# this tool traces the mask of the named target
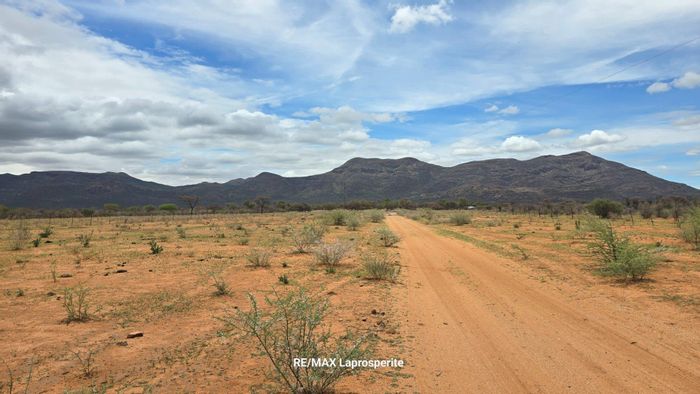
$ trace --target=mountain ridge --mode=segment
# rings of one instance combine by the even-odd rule
[[[617,199],[630,198],[650,199],[668,196],[700,198],[700,191],[687,185],[662,179],[640,170],[581,151],[563,155],[547,155],[525,160],[501,158],[467,162],[448,167],[425,162],[411,157],[396,159],[368,158],[353,158],[325,173],[299,177],[287,177],[264,171],[253,177],[233,179],[224,183],[208,182],[179,186],[172,186],[141,180],[123,172],[88,173],[73,171],[36,171],[23,175],[0,174],[0,204],[15,207],[40,208],[67,208],[98,207],[106,203],[115,203],[125,206],[179,202],[180,195],[198,195],[203,205],[238,203],[260,196],[297,203],[339,203],[357,200],[410,199],[418,202],[462,198],[475,202],[497,202],[532,203],[545,200],[552,201],[576,200],[587,201],[597,197]]]

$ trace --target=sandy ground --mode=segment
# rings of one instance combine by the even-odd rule
[[[405,270],[405,286],[393,291],[402,319],[402,332],[409,340],[409,371],[415,378],[419,392],[698,392],[700,385],[700,347],[697,319],[678,319],[677,310],[667,305],[651,311],[637,310],[632,304],[622,305],[607,297],[577,297],[580,293],[576,287],[539,281],[520,266],[512,269],[512,262],[462,241],[437,235],[430,227],[400,216],[387,217],[388,225],[402,237],[400,250]]]

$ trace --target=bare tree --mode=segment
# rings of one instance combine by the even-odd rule
[[[194,210],[198,204],[199,202],[199,196],[193,195],[184,195],[180,196],[180,199],[187,204],[190,209],[190,215],[193,215]]]

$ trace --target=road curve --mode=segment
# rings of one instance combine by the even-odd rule
[[[577,307],[576,302],[545,286],[536,286],[519,273],[507,268],[504,259],[477,248],[465,242],[437,235],[430,227],[400,216],[387,216],[387,225],[402,238],[399,249],[404,270],[402,279],[405,285],[397,294],[399,315],[404,317],[401,329],[410,349],[407,356],[408,372],[414,376],[416,388],[422,393],[491,392],[615,392],[700,393],[700,357],[697,346],[683,346],[663,338],[647,338],[634,331],[634,322],[620,322],[609,303],[601,305],[600,313],[586,312]]]

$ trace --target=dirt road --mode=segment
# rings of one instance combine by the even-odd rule
[[[630,313],[619,313],[624,307],[608,301],[591,304],[578,302],[550,284],[541,284],[508,267],[505,260],[462,241],[437,235],[430,227],[399,216],[388,216],[387,221],[390,228],[402,237],[399,248],[404,269],[405,288],[397,290],[403,332],[410,350],[406,360],[410,367],[403,371],[414,375],[418,391],[423,393],[476,392],[685,392],[700,392],[700,352],[697,333],[685,328],[676,332],[673,328],[657,327],[654,319],[640,315],[638,319],[629,319]]]

